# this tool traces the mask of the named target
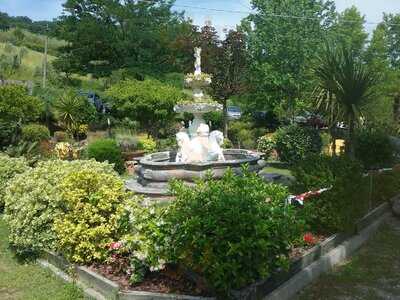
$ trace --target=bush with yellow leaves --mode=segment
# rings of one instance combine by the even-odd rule
[[[131,195],[125,191],[123,182],[116,174],[105,174],[90,170],[80,170],[67,175],[60,185],[61,197],[65,206],[65,212],[55,221],[54,228],[58,238],[57,247],[69,261],[82,264],[106,260],[108,253],[108,245],[119,238],[122,234],[126,233],[126,225],[129,221],[129,217],[125,208]]]

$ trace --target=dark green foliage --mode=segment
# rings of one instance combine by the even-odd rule
[[[309,68],[329,30],[334,21],[336,14],[333,1],[311,0],[273,0],[269,1],[261,0],[253,0],[252,5],[255,11],[242,23],[248,32],[247,39],[247,44],[250,60],[250,74],[249,79],[251,94],[248,99],[262,110],[273,110],[283,103],[288,112],[293,115],[299,100],[303,99],[313,89],[311,85]],[[270,17],[275,14],[284,15],[302,16],[304,18],[282,18]]]
[[[240,121],[234,121],[236,122],[231,122],[228,131],[228,136],[230,140],[235,146],[239,148],[252,149],[256,148],[257,144],[256,143],[257,138],[256,133],[253,129],[252,123],[248,122]]]
[[[301,127],[297,125],[291,125],[289,126],[283,127],[277,130],[275,136],[276,149],[279,155],[281,161],[293,164],[313,154],[320,154],[322,147],[322,140],[320,136],[318,131],[310,127]]]
[[[299,162],[291,171],[297,180],[292,190],[296,193],[319,190],[321,188],[328,188],[332,187],[332,189],[317,197],[313,197],[305,202],[304,208],[299,208],[299,216],[305,219],[308,226],[315,232],[326,233],[330,234],[347,230],[351,230],[356,221],[366,213],[368,208],[368,187],[367,183],[363,177],[363,169],[360,163],[345,156],[335,157],[321,156],[315,155]]]
[[[22,132],[21,136],[22,140],[30,142],[39,142],[44,140],[48,140],[50,137],[50,132],[48,128],[46,126],[38,124],[30,124],[22,127]]]
[[[356,134],[355,145],[355,154],[356,158],[360,160],[363,164],[366,169],[370,169],[386,167],[390,166],[394,160],[394,154],[395,150],[387,134],[381,130],[377,129],[365,129],[360,131]]]
[[[65,13],[58,19],[56,35],[61,39],[67,41],[69,45],[60,49],[64,62],[60,63],[64,71],[81,73],[86,74],[90,73],[97,77],[104,77],[121,68],[137,69],[139,74],[155,74],[178,71],[182,71],[182,62],[192,57],[191,52],[193,47],[186,48],[185,40],[191,38],[193,25],[171,9],[173,1],[165,0],[143,1],[126,1],[68,0],[63,5]]]
[[[41,100],[35,97],[28,95],[26,90],[23,86],[10,85],[6,86],[0,86],[0,147],[5,146],[13,142],[16,142],[19,128],[20,125],[37,120],[43,109],[43,104]]]
[[[121,174],[125,171],[124,162],[122,156],[121,150],[115,140],[109,139],[101,139],[89,144],[87,152],[89,158],[93,158],[97,161],[102,162],[107,161],[112,164],[114,164],[114,168],[117,172]]]
[[[376,206],[398,195],[400,190],[400,171],[397,167],[397,169],[391,171],[387,171],[382,173],[370,172],[367,183],[370,188],[369,192],[370,192],[371,203],[372,207]]]
[[[377,76],[375,72],[367,68],[363,61],[356,54],[353,50],[344,46],[340,47],[327,45],[317,62],[317,67],[313,70],[317,80],[317,86],[316,90],[319,108],[323,110],[329,118],[334,120],[334,122],[343,121],[349,126],[346,147],[347,154],[354,158],[354,133],[356,124],[360,122],[360,115],[361,107],[371,99],[374,92],[373,88],[376,83]]]
[[[289,193],[283,186],[265,183],[256,175],[244,170],[244,176],[236,176],[230,171],[220,181],[208,180],[200,182],[196,187],[187,187],[181,182],[174,182],[171,187],[176,199],[165,213],[163,228],[168,238],[165,242],[167,261],[177,262],[199,273],[205,277],[208,283],[220,293],[225,294],[231,289],[238,289],[259,279],[268,277],[276,268],[287,266],[289,250],[292,244],[301,234],[301,222],[297,219],[291,207],[285,206],[285,199]]]
[[[82,125],[87,125],[95,120],[96,116],[96,110],[94,106],[85,97],[78,95],[76,91],[72,90],[68,90],[54,103],[54,107],[56,111],[56,116],[61,126],[70,134],[76,136],[79,131],[79,127]]]

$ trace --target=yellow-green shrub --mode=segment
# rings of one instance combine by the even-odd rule
[[[15,176],[24,172],[29,169],[30,169],[27,162],[25,158],[21,157],[22,158],[12,158],[6,155],[0,154],[0,213],[4,207],[4,202],[5,190],[8,183]]]
[[[55,220],[54,227],[58,237],[57,245],[59,250],[71,261],[78,263],[89,263],[95,261],[104,261],[107,257],[108,252],[107,245],[116,240],[124,233],[122,226],[124,217],[126,213],[125,207],[127,203],[129,195],[125,190],[123,182],[117,175],[100,173],[92,170],[81,170],[72,173],[65,177],[60,186],[61,196],[62,200],[65,205],[65,211],[60,217]]]
[[[115,174],[111,165],[92,161],[64,161],[57,160],[53,161],[40,162],[36,168],[29,170],[13,179],[9,184],[5,193],[5,219],[9,226],[9,239],[11,244],[19,254],[25,255],[35,253],[43,249],[55,250],[56,235],[53,229],[53,224],[55,219],[60,218],[64,204],[61,196],[60,183],[70,174],[77,171],[90,169],[94,172],[105,175],[110,174]]]

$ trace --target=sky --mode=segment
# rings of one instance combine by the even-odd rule
[[[237,23],[250,11],[250,0],[176,0],[175,8],[178,10],[185,10],[187,15],[193,19],[196,24],[203,25],[205,21],[210,20],[217,30],[222,32],[223,28],[234,28]],[[66,0],[0,0],[0,10],[14,16],[18,15],[27,16],[34,20],[50,20],[60,15],[62,11],[62,3]],[[364,14],[367,21],[376,23],[381,21],[383,12],[392,13],[400,13],[400,0],[335,0],[338,11],[342,11],[346,8],[354,5]],[[200,7],[218,10],[228,10],[232,12],[224,12],[209,10],[196,9],[184,6],[191,6]],[[367,23],[366,28],[371,33],[376,25]]]

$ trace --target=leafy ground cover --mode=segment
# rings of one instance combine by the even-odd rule
[[[51,300],[83,299],[83,294],[78,288],[71,284],[66,284],[50,272],[33,263],[22,263],[17,260],[9,248],[8,239],[8,230],[5,223],[0,216],[0,299],[5,300],[16,300],[21,299],[28,300],[32,299]]]
[[[331,273],[323,276],[315,283],[301,292],[296,298],[296,300],[331,299],[361,299],[366,300],[389,299],[400,299],[400,263],[399,259],[400,255],[400,220],[391,218],[380,230],[351,260],[340,266]]]

